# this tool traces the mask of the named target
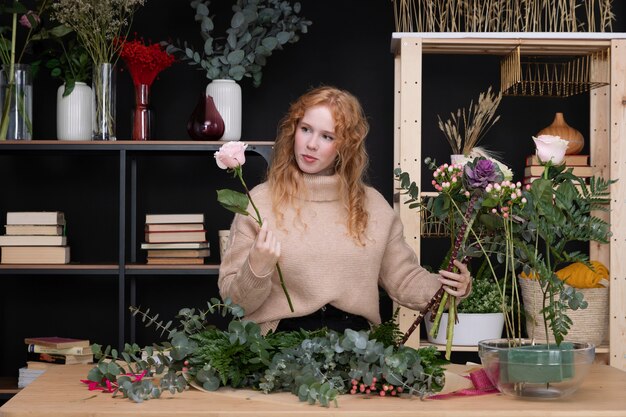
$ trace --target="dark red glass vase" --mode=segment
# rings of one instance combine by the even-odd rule
[[[153,113],[149,106],[150,92],[150,86],[146,84],[135,84],[135,108],[132,114],[132,139],[138,141],[152,139],[153,121]]]
[[[195,140],[218,140],[223,136],[225,128],[224,122],[214,103],[213,98],[209,95],[202,94],[192,114],[187,126],[187,130],[190,137]]]

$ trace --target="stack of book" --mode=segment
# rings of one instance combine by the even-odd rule
[[[88,364],[93,362],[93,356],[89,340],[60,337],[34,337],[24,339],[27,346],[27,365],[19,369],[18,383],[18,387],[22,388],[26,386],[52,366],[79,364]]]
[[[145,241],[140,248],[147,250],[147,264],[203,264],[210,253],[204,223],[204,214],[147,214],[145,224]]]
[[[565,163],[567,169],[572,167],[572,173],[577,176],[583,178],[588,178],[593,176],[593,170],[589,163],[589,155],[577,154],[565,155],[564,163]],[[526,165],[524,171],[524,176],[523,183],[524,185],[532,183],[535,180],[541,177],[544,171],[544,166],[540,164],[539,160],[536,155],[531,155],[526,158]]]
[[[5,264],[67,264],[70,260],[70,249],[67,245],[67,238],[64,232],[65,220],[63,212],[55,211],[43,212],[7,212],[5,230],[6,234],[0,236],[1,257],[0,263]]]

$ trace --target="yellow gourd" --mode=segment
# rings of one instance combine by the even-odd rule
[[[579,262],[573,263],[557,271],[556,272],[557,277],[565,282],[569,285],[575,288],[597,288],[608,287],[609,283],[609,273],[607,268],[601,263],[597,261],[590,261],[590,263],[593,267],[593,270],[589,268],[584,264]],[[530,279],[535,279],[535,274],[531,272],[530,276],[523,272],[520,275],[521,278]]]

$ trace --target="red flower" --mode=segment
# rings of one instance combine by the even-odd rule
[[[172,65],[175,61],[175,57],[167,53],[162,46],[157,43],[149,45],[145,45],[142,40],[123,41],[120,56],[125,62],[127,67],[135,84],[146,84],[150,87],[158,73]]]

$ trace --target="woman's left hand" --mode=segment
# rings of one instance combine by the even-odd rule
[[[469,290],[471,285],[471,276],[467,266],[458,260],[454,260],[454,264],[458,269],[460,273],[456,273],[443,270],[439,271],[440,276],[439,280],[442,284],[445,291],[454,296],[459,297],[465,296]]]

